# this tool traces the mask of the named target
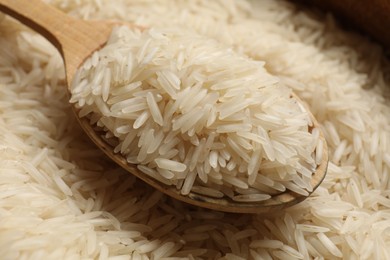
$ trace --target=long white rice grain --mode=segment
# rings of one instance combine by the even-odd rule
[[[311,225],[307,224],[297,224],[296,227],[298,229],[305,232],[324,232],[322,233],[330,231],[329,228],[318,226]]]
[[[187,168],[187,166],[185,164],[181,163],[175,161],[162,158],[159,158],[155,159],[155,161],[160,168],[172,171],[178,172],[182,172],[186,170]]]
[[[160,110],[152,93],[150,91],[147,95],[147,103],[150,110],[150,114],[151,114],[153,118],[156,123],[162,126],[163,124],[163,119]]]
[[[197,174],[194,170],[187,175],[187,176],[184,181],[184,183],[181,189],[181,194],[186,195],[190,192],[195,181]]]
[[[171,242],[167,242],[161,245],[155,250],[151,254],[154,259],[159,259],[165,256],[168,252],[170,250],[175,246],[175,243]]]
[[[337,257],[342,257],[342,253],[341,252],[336,246],[325,234],[321,232],[322,233],[317,233],[317,236],[325,247],[328,249],[331,254]]]
[[[298,251],[302,254],[304,259],[308,258],[309,257],[309,253],[305,243],[305,239],[303,233],[298,229],[297,228],[294,232],[294,237],[297,245]]]

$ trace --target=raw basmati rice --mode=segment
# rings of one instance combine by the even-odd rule
[[[0,18],[0,252],[3,259],[151,259],[151,252],[163,248],[167,257],[186,259],[209,259],[238,258],[249,259],[303,256],[304,259],[390,259],[390,241],[387,231],[390,227],[389,202],[389,134],[390,118],[388,80],[389,67],[383,49],[361,36],[341,30],[331,16],[307,10],[290,2],[268,0],[244,1],[203,1],[171,0],[150,2],[139,0],[104,1],[86,0],[49,0],[51,4],[77,17],[88,19],[119,19],[158,29],[178,25],[215,40],[245,57],[266,62],[263,66],[303,99],[319,121],[332,156],[341,142],[346,142],[344,151],[337,161],[329,163],[328,173],[322,185],[305,201],[287,210],[270,216],[239,215],[195,208],[162,195],[158,196],[154,190],[110,163],[89,141],[79,128],[69,107],[64,82],[63,66],[59,55],[50,44],[39,36],[7,18]],[[283,186],[264,176],[260,186],[270,192],[283,191]],[[190,139],[194,143],[203,143],[206,151],[222,146],[214,141],[215,136],[211,135],[205,140]],[[173,134],[163,141],[162,153],[173,151],[177,141]],[[225,160],[226,168],[240,168],[231,159],[235,154],[223,152],[219,155]],[[152,115],[148,113],[137,122],[141,128]],[[185,66],[184,51],[177,63],[178,68]],[[60,189],[59,178],[72,190]],[[129,130],[119,124],[117,131],[123,134]],[[143,166],[155,175],[161,176],[156,170]],[[183,157],[182,147],[177,147],[177,153]],[[175,91],[174,81],[166,83]],[[161,81],[172,78],[161,74]],[[125,89],[138,88],[139,82]],[[210,117],[208,124],[218,119]],[[182,106],[190,112],[191,107]]]
[[[106,136],[115,136],[117,141],[114,151],[120,151],[127,161],[156,169],[160,176],[154,179],[176,186],[184,196],[190,193],[194,184],[221,191],[232,189],[235,194],[233,200],[243,202],[263,201],[270,198],[266,190],[259,190],[257,195],[243,195],[240,190],[260,188],[253,183],[262,181],[261,175],[265,174],[268,178],[290,190],[306,196],[312,191],[311,177],[322,157],[322,151],[316,153],[320,130],[315,128],[315,134],[311,134],[312,122],[305,108],[291,96],[291,91],[282,84],[278,78],[269,74],[263,67],[265,63],[261,61],[253,61],[235,53],[214,41],[190,31],[172,27],[162,30],[153,28],[140,32],[124,26],[114,30],[106,46],[92,55],[78,71],[71,88],[71,102],[77,104],[80,116],[93,117],[99,127],[108,132]],[[274,168],[263,172],[262,163],[274,162]],[[344,149],[341,145],[333,160],[342,156]],[[222,177],[217,180],[208,177],[216,174]],[[232,155],[227,159],[223,158],[222,153]],[[205,149],[206,141],[209,148]],[[284,184],[292,181],[291,185]]]

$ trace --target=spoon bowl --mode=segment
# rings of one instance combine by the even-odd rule
[[[182,195],[178,189],[173,186],[169,186],[159,182],[138,170],[136,165],[127,163],[126,159],[120,154],[114,152],[113,147],[102,138],[105,134],[104,130],[100,132],[90,124],[89,119],[77,117],[81,126],[93,142],[110,158],[124,169],[158,190],[176,199],[192,205],[219,211],[234,213],[266,214],[285,209],[305,200],[322,182],[326,175],[328,163],[328,150],[326,142],[322,132],[320,131],[319,139],[323,142],[321,163],[317,167],[312,176],[311,183],[313,190],[306,196],[288,190],[274,195],[269,199],[263,201],[253,202],[238,202],[233,200],[228,197],[218,198],[211,197],[192,192],[187,195]],[[313,128],[318,127],[318,123],[312,114],[309,112],[313,124]],[[295,94],[290,98],[294,98],[300,102],[303,103]]]
[[[119,24],[109,21],[86,21],[73,18],[52,7],[51,7],[39,0],[31,0],[27,1],[19,0],[0,0],[0,11],[8,14],[39,33],[47,39],[58,49],[62,56],[64,61],[66,73],[66,81],[68,85],[68,90],[70,93],[69,87],[77,70],[92,53],[102,47],[107,41],[111,33],[113,26]],[[214,198],[190,192],[188,195],[183,195],[173,186],[168,186],[153,179],[147,175],[139,171],[136,166],[128,163],[122,155],[114,152],[114,148],[101,137],[105,134],[91,125],[88,119],[76,116],[81,126],[89,137],[106,155],[123,168],[129,172],[160,191],[178,200],[197,206],[221,211],[237,213],[252,213],[263,214],[268,213],[286,208],[304,200],[307,196],[288,191],[273,195],[270,199],[259,202],[237,202],[227,197],[221,198]],[[311,183],[314,191],[320,185],[326,174],[328,158],[328,152],[324,136],[320,133],[320,138],[324,144],[322,148],[322,159],[312,176]],[[312,114],[309,112],[314,127],[318,128],[318,123]],[[290,96],[298,101],[297,102],[303,103],[296,95]],[[78,110],[73,106],[75,114],[78,115]]]

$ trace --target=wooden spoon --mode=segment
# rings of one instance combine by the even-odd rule
[[[92,53],[102,47],[106,42],[115,23],[106,21],[86,21],[73,18],[52,7],[45,4],[40,0],[0,0],[0,11],[1,11],[13,17],[39,33],[51,42],[60,52],[64,60],[66,72],[66,78],[68,86],[68,90],[77,69]],[[91,140],[113,160],[122,167],[128,171],[160,191],[174,198],[193,205],[206,208],[222,211],[238,213],[266,213],[282,209],[293,205],[305,199],[307,197],[288,191],[278,194],[265,201],[253,203],[236,202],[228,198],[224,198],[218,199],[205,196],[194,193],[184,196],[173,186],[167,186],[155,180],[143,173],[139,171],[135,165],[128,164],[122,155],[113,152],[113,147],[108,144],[101,138],[102,134],[96,131],[90,124],[88,120],[77,116],[80,124]],[[321,183],[326,173],[328,158],[327,147],[322,132],[320,137],[324,144],[322,155],[322,161],[313,174],[312,185],[314,189]],[[314,117],[310,114],[316,128],[318,124]],[[298,102],[302,102],[296,97],[291,98],[297,98]]]

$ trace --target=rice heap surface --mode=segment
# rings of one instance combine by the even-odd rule
[[[270,198],[270,194],[283,192],[287,188],[306,196],[312,191],[311,178],[321,160],[320,153],[315,153],[320,130],[309,131],[312,124],[309,114],[292,95],[292,91],[264,69],[264,62],[250,60],[212,39],[175,27],[167,29],[148,29],[141,33],[124,26],[114,30],[107,44],[88,59],[77,73],[72,85],[72,103],[76,103],[81,117],[88,116],[91,123],[105,130],[107,141],[114,145],[114,151],[122,153],[129,163],[136,164],[141,171],[164,184],[176,186],[185,195],[192,191],[215,197],[228,196],[237,201],[260,201]]]
[[[389,65],[381,48],[363,37],[341,30],[330,16],[311,12],[287,2],[270,0],[242,1],[171,0],[159,1],[131,0],[80,0],[58,1],[47,1],[73,16],[89,19],[119,19],[158,29],[178,25],[215,40],[245,57],[265,62],[264,67],[305,100],[322,127],[331,155],[328,173],[322,185],[305,201],[285,211],[266,216],[226,214],[192,207],[173,200],[152,189],[106,160],[105,156],[90,143],[77,124],[71,111],[65,87],[63,66],[59,54],[41,37],[7,18],[1,18],[0,30],[0,254],[2,259],[170,259],[281,259],[390,259],[390,195],[389,191],[390,151]]]

